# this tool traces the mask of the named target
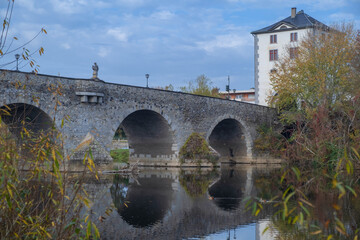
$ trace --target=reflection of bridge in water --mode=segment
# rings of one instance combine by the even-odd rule
[[[266,173],[268,169],[254,167],[247,165],[242,165],[237,167],[223,166],[220,173],[210,172],[182,171],[178,169],[164,170],[145,170],[135,179],[115,178],[109,191],[109,178],[104,185],[92,186],[90,191],[95,193],[94,198],[93,211],[99,214],[104,212],[107,207],[114,204],[116,209],[104,222],[99,224],[103,239],[180,239],[198,236],[205,236],[219,231],[233,229],[240,225],[247,225],[267,217],[271,211],[265,207],[258,217],[254,217],[250,212],[245,212],[245,204],[242,200],[249,196],[256,196],[257,190],[254,186],[254,180],[258,173]],[[256,228],[258,232],[265,227],[257,224]],[[261,239],[261,233],[254,233]],[[207,188],[201,188],[206,184],[211,187]]]

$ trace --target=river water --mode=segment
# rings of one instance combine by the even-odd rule
[[[92,210],[95,217],[99,213],[105,212],[109,207],[112,211],[109,216],[105,215],[104,221],[97,223],[103,239],[230,239],[272,239],[267,235],[261,235],[262,230],[266,227],[270,213],[266,208],[258,217],[254,217],[251,212],[245,211],[245,204],[242,200],[250,196],[258,195],[255,185],[256,175],[266,176],[275,167],[244,165],[223,165],[220,169],[183,169],[175,168],[167,169],[163,168],[155,169],[148,168],[142,169],[137,176],[103,175],[100,181],[86,184],[85,186],[91,197],[93,202]]]
[[[92,208],[93,218],[97,223],[102,239],[226,239],[267,240],[276,239],[282,234],[274,228],[263,233],[265,227],[277,225],[273,223],[274,210],[272,204],[263,204],[263,208],[259,215],[255,217],[253,213],[245,210],[246,200],[250,197],[257,199],[261,198],[268,199],[274,194],[274,187],[277,183],[271,182],[275,172],[279,172],[280,168],[273,165],[256,165],[239,164],[235,165],[224,165],[216,169],[143,168],[137,176],[123,176],[111,174],[102,175],[100,182],[95,181],[87,183],[85,187],[88,192],[93,203]],[[332,213],[331,200],[325,196],[314,198],[317,215]],[[345,223],[350,227],[359,223],[360,209],[353,206],[347,206],[351,210],[347,213],[349,221]],[[102,222],[96,220],[100,214],[104,217]],[[107,211],[108,215],[102,214]]]

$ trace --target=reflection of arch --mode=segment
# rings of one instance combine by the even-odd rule
[[[131,113],[123,120],[119,126],[123,129],[129,141],[129,145],[134,152],[134,154],[142,154],[148,156],[155,157],[167,155],[168,156],[174,154],[173,146],[174,140],[173,132],[170,125],[166,119],[162,115],[155,111],[151,110],[138,110]]]
[[[226,115],[218,118],[211,127],[207,134],[207,138],[210,145],[223,157],[252,157],[252,139],[250,134],[244,121],[234,116],[230,115]]]
[[[29,104],[23,103],[13,103],[7,105],[0,108],[1,109],[9,113],[10,114],[2,114],[1,118],[2,118],[3,122],[7,125],[11,133],[15,135],[16,137],[20,138],[20,134],[24,127],[29,131],[36,135],[42,132],[48,133],[54,125],[53,121],[49,115],[39,108],[35,106]]]
[[[114,177],[114,183],[111,192],[114,204],[123,220],[134,227],[139,228],[149,227],[154,225],[163,220],[170,208],[172,199],[173,198],[172,179],[164,178],[161,179],[154,176],[149,177],[151,178],[139,178],[137,182],[129,185],[123,182],[116,182]],[[121,184],[119,188],[114,186]],[[115,195],[120,192],[119,196]]]
[[[211,197],[213,197],[214,203],[221,209],[228,211],[234,210],[238,208],[242,199],[244,195],[243,191],[244,185],[246,181],[246,175],[244,176],[241,171],[237,171],[231,168],[229,169],[221,169],[221,178],[216,182],[209,187],[208,192]]]

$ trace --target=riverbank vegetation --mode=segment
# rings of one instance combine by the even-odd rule
[[[328,29],[319,29],[317,34],[311,34],[300,43],[295,56],[289,54],[278,61],[275,67],[276,71],[271,72],[271,83],[276,94],[269,99],[269,103],[277,109],[282,126],[280,132],[273,129],[263,130],[265,146],[273,147],[276,141],[278,151],[272,150],[275,154],[279,154],[289,162],[316,167],[329,167],[334,170],[339,163],[346,164],[346,160],[341,162],[345,155],[355,165],[357,152],[360,148],[360,72],[359,63],[360,57],[359,34],[350,23]],[[267,144],[272,140],[273,144]]]
[[[114,161],[114,163],[128,163],[129,161],[129,149],[115,149],[110,151],[110,154]]]
[[[295,52],[289,50],[288,55],[279,60],[271,74],[271,83],[275,94],[269,99],[269,103],[278,110],[281,126],[277,128],[263,126],[261,130],[262,137],[255,142],[255,146],[260,151],[268,151],[276,156],[281,156],[287,163],[282,173],[276,176],[277,180],[277,190],[271,199],[265,199],[260,198],[251,203],[254,214],[258,214],[264,203],[270,203],[279,210],[273,217],[273,222],[278,226],[276,230],[286,229],[285,239],[311,239],[358,239],[360,230],[359,219],[355,215],[353,219],[344,219],[343,212],[349,210],[348,202],[358,202],[360,191],[360,175],[357,170],[360,166],[360,48],[360,33],[350,24],[342,24],[328,28],[322,28],[316,29],[315,34],[311,33],[300,43]],[[330,204],[326,205],[326,214],[318,215],[315,194],[327,196]]]

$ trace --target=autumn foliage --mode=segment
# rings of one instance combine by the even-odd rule
[[[284,158],[293,161],[305,162],[309,160],[316,164],[337,165],[345,154],[351,159],[355,159],[359,149],[360,114],[360,92],[359,55],[360,51],[359,42],[359,32],[354,30],[353,25],[349,24],[343,24],[326,29],[319,29],[311,30],[308,35],[299,45],[295,57],[289,54],[280,59],[276,65],[276,71],[271,72],[271,83],[276,95],[269,100],[270,104],[278,109],[281,121],[286,128],[286,132],[282,132],[284,143],[282,154]]]

